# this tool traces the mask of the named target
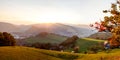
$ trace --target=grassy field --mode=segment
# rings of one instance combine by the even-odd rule
[[[92,46],[97,45],[104,42],[104,40],[101,40],[89,38],[81,38],[76,41],[76,46],[79,46],[79,52],[82,52],[87,51],[88,48]],[[69,52],[73,50],[72,48],[68,48],[70,49],[66,49],[65,51],[69,51]]]
[[[120,60],[120,49],[112,49],[112,50],[100,52],[96,54],[89,54],[79,55],[79,58],[75,60]]]
[[[37,42],[44,43],[49,43],[47,42],[52,43],[60,43],[66,40],[66,37],[62,36],[52,35],[50,34],[45,37],[31,37],[25,40],[27,43],[33,43]],[[79,46],[79,52],[83,52],[87,51],[89,47],[100,44],[104,42],[104,40],[95,39],[89,38],[81,38],[76,41],[76,46]],[[66,52],[70,52],[73,51],[73,48],[69,48],[65,49]]]
[[[71,53],[65,52],[61,52],[55,51],[45,50],[33,48],[27,47],[20,47],[16,46],[12,47],[8,46],[9,47],[0,47],[0,60],[72,60],[77,58],[78,56],[78,54]]]
[[[76,53],[62,52],[57,51],[45,50],[33,48],[27,47],[13,46],[15,47],[6,46],[8,47],[0,47],[0,60],[120,60],[120,54],[119,56],[120,52],[120,49],[114,49],[107,51],[103,51],[96,54],[88,54]]]
[[[88,38],[82,38],[78,40],[77,39],[76,45],[79,46],[80,50],[79,48],[79,51],[86,51],[87,49],[88,48],[94,45],[96,45],[100,43],[104,42],[104,40],[99,40]]]
[[[24,40],[26,43],[31,43],[29,44],[38,42],[43,43],[57,43],[58,44],[66,40],[67,38],[67,37],[54,34],[49,34],[45,37],[37,36],[28,38]]]
[[[62,60],[62,59],[54,57],[41,53],[36,49],[24,47],[0,47],[0,60]]]

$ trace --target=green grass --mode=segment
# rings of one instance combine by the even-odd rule
[[[67,37],[53,34],[49,34],[45,37],[39,37],[41,36],[37,37],[39,36],[32,37],[25,39],[26,44],[27,43],[31,43],[30,44],[38,42],[41,43],[57,43],[58,44],[66,40],[67,38]]]
[[[71,53],[65,52],[60,52],[56,51],[46,50],[39,49],[27,47],[20,47],[16,46],[14,47],[6,46],[8,47],[0,47],[0,60],[72,60],[77,58],[78,56],[78,54]]]
[[[79,52],[83,52],[87,51],[88,48],[95,45],[99,44],[104,42],[104,40],[101,40],[89,38],[81,38],[76,41],[76,46],[79,46]],[[74,49],[73,48],[69,48],[64,51],[66,51],[70,52]]]
[[[104,40],[99,40],[88,38],[80,38],[82,39],[78,39],[76,43],[77,47],[78,45],[80,49],[79,50],[80,52],[87,51],[88,48],[94,45],[98,44],[102,42],[104,42]]]
[[[15,47],[6,46],[8,47],[0,47],[0,60],[120,60],[120,54],[119,56],[120,52],[120,49],[114,49],[108,51],[110,52],[103,51],[96,54],[88,54],[76,53],[62,52],[56,51],[46,50],[33,48],[27,47],[13,46]]]
[[[108,52],[104,51],[100,52],[96,54],[89,54],[79,55],[79,58],[75,60],[120,60],[120,49],[111,49],[109,52],[107,51]]]
[[[62,60],[62,59],[54,57],[44,54],[40,52],[36,49],[25,47],[0,47],[0,60]]]
[[[75,60],[120,60],[120,54],[119,56],[120,52],[120,49],[110,49],[110,50],[98,52],[97,54],[79,54],[79,58]],[[84,38],[77,40],[76,44],[77,43],[76,45],[80,46],[80,51],[83,51],[88,50],[86,49],[93,45],[95,45],[99,43],[104,42],[104,40],[93,39],[89,38]]]

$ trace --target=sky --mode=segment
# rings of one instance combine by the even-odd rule
[[[17,24],[27,24],[44,23],[60,23],[77,24],[88,24],[93,23],[100,20],[100,19],[104,19],[103,18],[106,14],[105,15],[102,11],[106,9],[110,9],[111,3],[115,2],[115,0],[0,0],[0,22],[7,22]]]

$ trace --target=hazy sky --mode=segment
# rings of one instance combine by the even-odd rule
[[[112,2],[115,2],[115,0],[0,0],[0,22],[8,22],[18,24],[25,24],[42,23],[64,23],[81,24],[87,24],[92,23],[96,21],[100,21],[98,20],[102,19],[105,14],[102,13],[102,10],[106,9],[110,9],[110,6]]]

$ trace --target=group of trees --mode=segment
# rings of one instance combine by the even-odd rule
[[[34,43],[30,46],[33,47],[42,49],[46,49],[49,50],[54,46],[56,46],[56,44],[46,43],[42,43],[36,42],[38,43]]]
[[[69,38],[68,38],[60,44],[58,45],[62,48],[60,49],[72,48],[74,51],[75,52],[77,53],[79,49],[79,48],[80,47],[75,45],[77,40],[79,39],[79,37],[75,35],[73,36]]]
[[[70,47],[71,48],[72,48],[76,51],[78,51],[78,47],[75,46],[75,43],[78,38],[77,36],[73,36],[66,39],[66,40],[59,44],[45,43],[39,43],[39,42],[31,44],[30,46],[29,44],[24,46],[28,46],[42,49],[53,50],[57,50],[58,51],[63,50]]]
[[[59,43],[60,46],[69,47],[74,47],[75,45],[76,40],[80,37],[77,36],[75,35],[73,36],[69,38],[68,38],[60,44]]]
[[[43,43],[35,42],[37,43],[30,44],[26,44],[23,46],[33,47],[43,49],[49,50],[53,50],[60,51],[61,50],[58,44],[48,43]]]
[[[6,32],[2,32],[4,33],[0,32],[0,46],[15,46],[16,44],[16,42],[13,36],[10,34]]]
[[[103,10],[103,13],[108,13],[112,15],[110,16],[105,16],[103,21],[102,21],[99,23],[94,23],[98,26],[94,27],[99,30],[99,32],[103,31],[107,32],[111,32],[112,33],[112,37],[108,39],[109,42],[111,47],[119,47],[120,45],[120,0],[116,1],[116,3],[112,3],[111,5],[111,9],[109,10]],[[89,25],[92,26],[93,28],[93,25]]]

